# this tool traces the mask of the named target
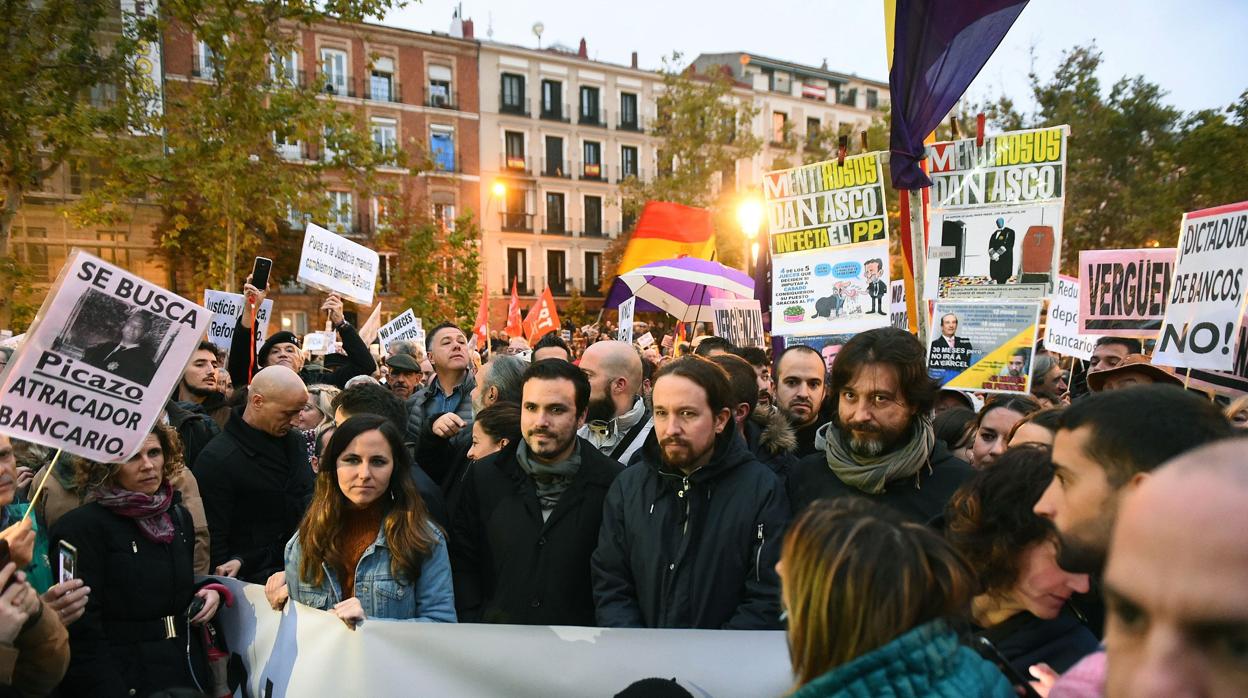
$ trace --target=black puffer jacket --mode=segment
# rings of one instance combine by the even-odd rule
[[[592,559],[598,624],[607,627],[780,629],[779,583],[774,569],[789,514],[788,498],[778,477],[750,453],[738,432],[729,428],[719,437],[710,463],[687,477],[663,468],[655,435],[651,434],[632,464],[619,476],[608,493],[598,545]]]
[[[797,442],[796,434],[790,422],[776,408],[758,407],[744,423],[745,439],[749,450],[761,462],[768,466],[781,478],[782,482],[787,482],[788,473],[799,461],[795,453]]]

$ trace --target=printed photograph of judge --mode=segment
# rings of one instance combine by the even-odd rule
[[[144,339],[151,328],[151,314],[135,309],[127,316],[119,331],[117,339],[96,344],[87,349],[83,357],[83,361],[121,377],[142,385],[148,385],[155,371],[154,350]]]
[[[150,385],[162,360],[176,335],[171,321],[147,311],[124,300],[92,289],[76,302],[63,331],[54,343],[52,349],[119,377],[146,387]]]
[[[974,348],[968,339],[956,336],[959,322],[957,315],[953,313],[948,313],[941,317],[941,336],[931,342],[931,365],[935,367],[956,369],[960,372],[969,368],[971,354]]]

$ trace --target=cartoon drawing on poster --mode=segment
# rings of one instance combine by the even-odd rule
[[[970,299],[1029,299],[1042,297],[1048,292],[1060,251],[1062,203],[1043,205],[937,211],[931,215],[932,242],[929,246],[925,290],[927,298]]]
[[[235,327],[244,310],[246,300],[242,294],[206,289],[204,293],[204,306],[213,313],[207,337],[213,344],[223,351],[229,351]],[[256,337],[259,339],[267,336],[267,329],[272,314],[273,300],[266,298],[257,311],[256,318]]]
[[[1080,296],[1079,319],[1081,334],[1101,333],[1145,339],[1155,338],[1163,322],[1177,250],[1173,248],[1147,248],[1127,250],[1084,250],[1079,253],[1079,282]]]
[[[1044,343],[1045,348],[1052,352],[1086,361],[1090,360],[1092,352],[1101,335],[1079,333],[1079,280],[1072,277],[1060,275],[1050,298],[1045,326]]]
[[[905,296],[905,281],[901,280],[897,280],[890,283],[890,325],[895,328],[906,330],[909,329],[908,311]]]
[[[1182,220],[1177,259],[1165,314],[1153,362],[1160,365],[1222,371],[1231,370],[1235,362],[1235,348],[1240,320],[1245,308],[1244,271],[1248,264],[1248,201],[1185,214]]]
[[[888,286],[888,246],[874,243],[821,252],[787,255],[773,257],[773,334],[778,335],[858,332],[889,325],[890,317],[883,308]]]
[[[836,357],[845,344],[853,337],[855,333],[842,333],[838,334],[832,334],[808,336],[785,336],[783,339],[785,348],[799,344],[811,347],[820,353],[824,360],[826,368],[830,372]]]
[[[944,387],[961,390],[1006,393],[1026,393],[1030,388],[1030,373],[1032,354],[1037,334],[1041,303],[1032,301],[967,302],[937,301],[933,315],[940,320],[933,324],[928,353],[929,375]]]
[[[122,461],[138,448],[179,380],[190,357],[210,324],[209,310],[82,251],[74,250],[49,292],[19,351],[15,354],[0,384],[0,432],[101,462]]]

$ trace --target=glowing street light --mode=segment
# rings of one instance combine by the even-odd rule
[[[506,192],[506,186],[501,182],[495,182],[492,187],[492,192],[494,196],[501,199],[505,196]]]
[[[751,197],[743,200],[738,206],[737,213],[737,218],[744,234],[747,239],[754,240],[757,236],[762,223],[763,211],[761,203],[756,199]]]

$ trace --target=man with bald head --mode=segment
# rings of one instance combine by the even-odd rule
[[[612,340],[595,343],[586,348],[579,364],[590,382],[591,392],[586,421],[577,434],[596,447],[602,453],[627,466],[633,454],[638,451],[653,428],[652,417],[641,395],[643,375],[642,360],[630,343]]]
[[[300,522],[312,494],[313,479],[304,438],[293,425],[309,395],[300,376],[285,365],[270,365],[256,373],[251,382],[246,404],[231,413],[223,430],[204,447],[193,469],[199,483],[211,537],[211,558],[215,573],[261,584],[274,572],[284,568],[283,549]]]
[[[1185,454],[1161,468],[1124,498],[1112,539],[1104,583],[1108,612],[1106,643],[1108,653],[1106,695],[1112,697],[1207,696],[1213,698],[1248,695],[1248,536],[1248,462],[1244,460],[1248,439],[1222,440]]]

